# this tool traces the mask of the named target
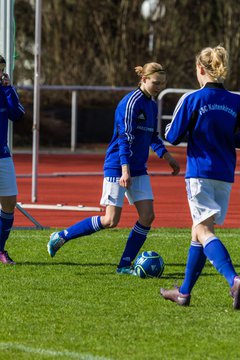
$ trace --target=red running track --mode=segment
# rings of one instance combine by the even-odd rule
[[[99,203],[102,190],[102,175],[62,176],[48,176],[54,173],[81,173],[102,172],[104,154],[40,154],[39,159],[38,173],[40,176],[37,183],[37,200],[36,204],[45,204],[82,205],[94,207],[100,207]],[[148,167],[149,173],[152,174],[151,181],[155,198],[154,205],[156,217],[152,227],[177,227],[182,228],[191,226],[191,220],[186,197],[185,186],[185,182],[183,174],[185,170],[185,155],[186,149],[182,147],[169,147],[171,154],[180,162],[182,175],[176,177],[170,176],[170,169],[165,161],[157,158],[155,154],[150,155]],[[26,209],[30,215],[34,218],[44,227],[65,228],[87,217],[95,215],[101,215],[104,213],[98,212],[87,212],[55,210],[40,210]],[[31,194],[32,182],[31,178],[32,166],[32,154],[14,154],[14,160],[19,191],[18,202],[25,204],[31,203]],[[237,174],[233,187],[228,214],[223,227],[230,228],[239,227],[240,221],[240,178]],[[119,227],[132,227],[138,218],[134,207],[125,202]],[[33,226],[29,219],[16,209],[14,226],[19,227],[24,227]],[[238,172],[240,168],[240,159],[237,164]],[[159,175],[160,171],[164,174]]]

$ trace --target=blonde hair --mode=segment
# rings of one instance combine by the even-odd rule
[[[227,77],[228,69],[228,54],[225,48],[219,45],[218,46],[213,48],[209,47],[203,49],[196,57],[196,64],[201,66],[204,67],[205,71],[213,78],[219,81],[223,80]]]
[[[148,76],[156,72],[159,72],[164,74],[166,73],[162,65],[158,63],[152,62],[150,63],[146,63],[143,67],[141,66],[137,66],[135,67],[135,71],[139,77],[146,76]]]
[[[149,76],[157,72],[161,74],[166,74],[166,72],[161,64],[153,62],[149,63],[147,63],[143,66],[137,66],[135,67],[135,71],[140,78],[141,78],[144,76],[148,77]],[[138,85],[139,87],[141,84],[141,79]]]

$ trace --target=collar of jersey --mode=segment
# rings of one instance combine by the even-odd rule
[[[151,96],[149,97],[142,91],[140,87],[138,88],[140,92],[141,91],[143,95],[144,95],[146,99],[150,100],[153,98]]]
[[[215,88],[224,89],[224,87],[223,83],[211,82],[207,82],[204,87],[204,88],[208,87],[206,88]]]

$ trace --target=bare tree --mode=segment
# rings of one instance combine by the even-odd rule
[[[240,15],[240,3],[232,0],[194,0],[159,0],[159,6],[166,10],[154,19],[144,19],[141,14],[142,1],[136,0],[60,0],[42,0],[42,70],[43,82],[50,84],[73,84],[110,85],[114,86],[123,85],[132,85],[136,80],[133,68],[137,65],[141,65],[149,61],[159,61],[168,69],[168,85],[178,87],[191,87],[196,86],[194,61],[195,55],[202,47],[223,44],[230,51],[231,79],[228,84],[234,89],[239,88],[238,68],[240,33],[238,22]],[[16,79],[33,76],[34,17],[34,3],[30,0],[15,0],[17,60],[16,65]],[[153,33],[153,49],[149,52],[149,28]]]

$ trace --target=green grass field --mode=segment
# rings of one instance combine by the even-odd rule
[[[163,299],[159,294],[160,287],[169,287],[176,282],[180,284],[183,277],[190,238],[190,229],[158,229],[151,231],[142,250],[153,250],[159,252],[165,260],[165,271],[161,279],[142,279],[132,276],[116,275],[115,270],[126,241],[129,229],[114,229],[100,232],[88,237],[74,240],[65,245],[52,260],[46,250],[50,230],[13,230],[7,245],[11,257],[18,263],[14,266],[0,265],[1,283],[0,308],[1,312],[0,343],[0,359],[8,360],[49,359],[112,360],[209,359],[239,359],[238,343],[239,335],[240,312],[232,310],[232,304],[227,283],[208,262],[192,294],[191,307],[184,308]],[[229,230],[225,229],[216,231],[229,251],[238,272],[240,272],[240,229]]]

